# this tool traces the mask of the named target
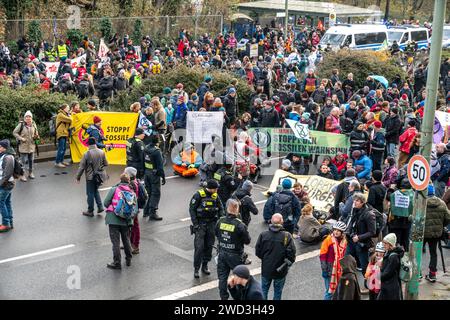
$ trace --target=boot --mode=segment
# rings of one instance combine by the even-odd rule
[[[149,220],[161,221],[163,218],[161,217],[156,213],[155,213],[151,215],[150,214]]]
[[[25,175],[24,175],[20,177],[20,181],[25,182],[27,182],[27,177],[26,179]]]
[[[35,176],[32,171],[30,171],[28,177],[31,179],[35,179]]]
[[[126,258],[126,265],[127,267],[131,266],[131,258]]]
[[[202,273],[204,273],[206,275],[210,275],[211,273],[208,268],[208,267],[207,263],[203,263],[202,266]]]
[[[425,279],[432,283],[435,283],[436,281],[436,272],[431,272],[430,270],[429,275],[428,273],[425,277]]]
[[[113,263],[108,263],[107,266],[107,268],[118,270],[121,270],[122,268],[120,263],[111,262]]]
[[[195,279],[199,279],[200,278],[199,274],[199,270],[197,269],[195,269],[194,272],[194,277]]]

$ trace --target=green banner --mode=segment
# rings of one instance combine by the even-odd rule
[[[350,145],[348,136],[340,134],[336,134],[319,131],[310,131],[310,140],[296,138],[291,128],[251,128],[248,132],[253,142],[264,151],[269,151],[273,153],[298,153],[304,155],[310,155],[314,154],[319,155],[324,155],[335,156],[337,152],[347,153]]]

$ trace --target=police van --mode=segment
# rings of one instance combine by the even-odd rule
[[[329,44],[334,51],[344,47],[354,50],[379,50],[386,46],[387,46],[387,28],[385,25],[353,24],[339,24],[328,29],[320,41],[321,48],[325,48]]]
[[[450,49],[450,25],[445,25],[443,31],[443,43],[442,47],[445,49]]]
[[[408,26],[396,26],[388,28],[388,40],[389,46],[393,46],[392,45],[395,40],[399,46],[401,51],[403,51],[406,49],[408,42],[415,41],[418,46],[418,49],[427,49],[429,46],[429,33],[427,28],[423,27]]]

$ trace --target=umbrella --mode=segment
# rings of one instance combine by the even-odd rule
[[[387,79],[385,77],[377,75],[374,75],[370,77],[374,78],[373,79],[379,82],[387,89],[389,84]]]

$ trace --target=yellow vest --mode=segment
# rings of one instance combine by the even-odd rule
[[[61,45],[63,46],[58,45],[58,55],[60,58],[65,57],[69,56],[68,55],[67,49],[66,45]]]

